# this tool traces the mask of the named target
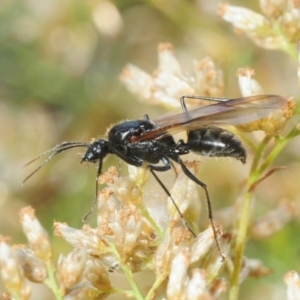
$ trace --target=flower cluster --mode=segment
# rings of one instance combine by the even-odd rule
[[[194,96],[197,101],[188,103],[189,107],[204,105],[200,96],[218,97],[222,95],[223,85],[222,71],[218,69],[210,58],[205,58],[194,71],[194,75],[189,76],[181,69],[170,44],[161,44],[158,48],[158,68],[151,75],[132,65],[128,65],[124,70],[121,76],[121,80],[130,91],[147,103],[171,107],[175,108],[179,106],[179,98],[184,95]],[[250,132],[260,130],[264,131],[266,137],[256,154],[252,167],[252,173],[249,177],[247,185],[249,189],[246,194],[247,199],[259,183],[280,168],[275,168],[264,174],[262,174],[278,153],[276,148],[265,162],[260,162],[262,151],[273,137],[281,133],[290,117],[294,114],[296,106],[295,102],[292,98],[288,99],[282,97],[284,104],[281,108],[265,117],[250,123],[238,124],[237,128],[243,131]],[[245,23],[240,29],[244,29],[258,43],[269,48],[283,47],[284,41],[283,37],[275,34],[269,22],[261,16],[242,8],[244,14],[238,20],[238,16],[241,12],[239,8],[234,8],[224,3],[221,9],[228,20],[237,19],[236,24]],[[260,239],[269,237],[281,230],[284,226],[298,215],[293,202],[289,200],[279,201],[278,206],[263,215],[250,225],[250,231],[253,238]],[[250,276],[256,277],[267,276],[272,271],[259,260],[241,256],[238,262],[234,261],[233,279],[239,284]],[[183,278],[176,277],[179,283],[172,296],[176,299],[188,299],[189,291],[182,292],[182,285],[187,286],[193,281],[194,276],[198,276],[200,290],[203,278],[200,273],[196,272],[190,277],[186,276],[187,267],[191,253],[183,250],[176,258],[176,266],[172,265],[172,270],[178,266],[177,273]],[[255,95],[264,95],[265,93],[261,85],[254,79],[255,71],[249,67],[239,68],[237,73],[240,90],[243,97],[250,97],[254,100]],[[241,209],[239,200],[236,207],[229,207],[220,212],[216,211],[217,219],[221,220],[221,224],[229,228],[240,219],[242,229],[249,227],[243,223],[243,216],[235,213]],[[299,131],[296,126],[287,136],[287,140],[298,135]],[[250,212],[247,206],[243,213],[249,216]],[[259,100],[251,102],[259,107]],[[212,294],[206,299],[210,299],[216,295]],[[169,282],[173,280],[172,275]],[[227,261],[231,259],[227,257]]]
[[[125,295],[130,295],[130,291],[120,290],[110,281],[109,272],[124,271],[133,289],[133,295],[138,299],[142,296],[133,279],[131,274],[139,271],[150,270],[154,271],[156,285],[149,291],[145,299],[152,299],[159,285],[169,277],[167,290],[166,299],[184,299],[182,295],[187,295],[185,299],[193,299],[203,297],[213,297],[220,294],[226,287],[225,280],[218,277],[223,268],[224,264],[215,243],[213,231],[210,227],[201,232],[194,239],[184,224],[165,195],[161,192],[159,205],[145,207],[143,196],[143,187],[149,177],[146,169],[140,169],[129,166],[129,176],[120,176],[116,168],[112,167],[100,177],[100,181],[108,186],[99,193],[98,202],[97,227],[93,228],[87,225],[80,229],[73,228],[64,223],[54,222],[55,234],[62,237],[75,248],[67,256],[60,255],[55,265],[52,259],[53,253],[48,235],[35,216],[33,209],[29,207],[24,208],[20,213],[22,226],[29,242],[28,246],[11,247],[8,239],[2,237],[0,241],[0,257],[2,277],[9,292],[18,299],[30,299],[31,288],[27,280],[34,282],[45,282],[54,292],[57,298],[72,299],[103,299],[112,293],[121,293]],[[196,185],[190,182],[184,173],[180,173],[177,178],[171,191],[182,213],[188,209],[190,203],[198,195]],[[221,229],[217,230],[223,252],[228,255],[230,236],[222,236]],[[199,265],[190,277],[188,270],[191,265],[196,263]],[[184,270],[181,279],[180,288],[178,284],[178,269]],[[193,173],[197,170],[197,164],[193,163],[188,166]]]
[[[242,7],[238,7],[223,3],[219,5],[219,15],[228,22],[233,24],[237,31],[245,33],[250,38],[259,46],[268,49],[276,49],[287,50],[286,45],[287,47],[286,38],[289,42],[293,43],[298,41],[300,37],[300,12],[299,8],[300,6],[299,1],[287,0],[276,1],[268,0],[261,0],[260,3],[261,8],[265,16],[254,12],[252,10]]]
[[[128,176],[121,176],[115,167],[111,167],[100,177],[98,182],[107,186],[99,192],[98,199],[97,227],[84,225],[82,229],[76,229],[58,221],[54,223],[54,232],[75,248],[67,255],[60,255],[57,262],[53,262],[53,252],[48,235],[35,216],[33,208],[25,207],[20,214],[21,223],[28,240],[28,246],[11,246],[8,238],[0,237],[0,261],[2,277],[8,292],[17,299],[29,299],[31,292],[29,281],[46,284],[51,288],[57,299],[105,299],[109,294],[117,293],[138,299],[154,299],[162,283],[166,282],[165,299],[215,299],[228,288],[224,275],[226,271],[231,272],[231,267],[224,269],[225,265],[232,267],[231,242],[235,235],[234,224],[239,216],[233,207],[227,208],[226,213],[216,212],[217,218],[227,231],[223,233],[220,225],[216,223],[215,227],[218,241],[215,240],[215,233],[212,227],[200,228],[197,221],[202,208],[194,204],[199,202],[199,193],[196,182],[191,181],[180,169],[174,169],[176,177],[170,192],[173,198],[168,198],[161,186],[153,186],[146,166],[139,168],[128,166]],[[178,106],[178,97],[185,94],[194,95],[199,92],[207,96],[218,96],[222,93],[223,83],[222,72],[216,68],[211,59],[206,58],[198,64],[194,76],[185,76],[174,55],[170,44],[161,44],[159,48],[159,68],[152,76],[131,65],[124,70],[121,78],[128,88],[146,101],[174,107]],[[278,207],[256,220],[250,227],[251,237],[259,239],[268,237],[274,234],[297,215],[291,202],[286,200],[279,203]],[[239,127],[245,131],[262,130],[270,137],[279,133],[294,110],[294,102],[289,99],[283,109],[263,119]],[[242,96],[251,96],[263,93],[263,89],[253,77],[255,71],[248,67],[238,70],[238,78]],[[259,277],[268,275],[270,271],[260,260],[244,257],[242,267],[239,272],[239,283],[250,276]],[[151,270],[154,276],[152,287],[145,294],[135,281],[133,273]],[[110,278],[111,272],[123,272],[133,290],[120,289]],[[192,174],[197,174],[199,167],[199,161],[185,162]],[[295,276],[288,274],[285,279],[291,292],[295,285]],[[251,184],[250,191],[265,178],[261,177]],[[187,104],[192,105],[200,100],[195,100]],[[219,249],[226,258],[225,264]],[[175,201],[180,213],[174,205]],[[182,220],[182,213],[186,219]]]
[[[163,299],[181,299],[185,300],[202,299],[216,299],[228,289],[228,283],[234,288],[249,277],[266,276],[272,271],[259,260],[243,256],[244,237],[240,238],[237,223],[255,239],[262,239],[272,236],[298,215],[294,204],[288,199],[280,200],[275,208],[251,222],[241,223],[250,219],[250,200],[257,185],[279,168],[274,168],[264,173],[288,140],[299,134],[298,125],[285,138],[279,139],[265,162],[261,162],[262,154],[269,142],[280,134],[294,112],[295,104],[293,100],[278,96],[285,105],[269,115],[254,122],[238,125],[239,129],[249,132],[259,130],[265,131],[265,138],[255,153],[250,173],[245,186],[245,194],[238,197],[248,204],[243,212],[238,203],[216,213],[216,226],[201,227],[198,221],[202,208],[198,205],[200,196],[197,184],[189,179],[181,169],[174,166],[174,181],[169,189],[172,197],[168,197],[160,185],[150,180],[149,171],[146,165],[139,168],[128,166],[128,175],[120,175],[116,167],[110,167],[99,179],[99,183],[107,186],[97,194],[98,209],[96,226],[84,225],[81,229],[73,228],[62,222],[54,222],[54,233],[69,243],[74,248],[68,255],[60,255],[56,263],[49,236],[36,217],[32,207],[24,207],[20,213],[20,221],[29,245],[12,245],[9,238],[0,236],[0,270],[7,292],[2,296],[6,299],[30,299],[32,288],[30,282],[47,284],[57,299],[104,299],[113,293],[127,297],[150,300],[158,296]],[[194,63],[194,69],[190,74],[182,69],[175,55],[171,44],[165,43],[158,46],[158,68],[150,75],[134,65],[125,66],[120,79],[130,91],[148,103],[161,105],[168,108],[179,108],[182,95],[212,97],[214,101],[230,100],[223,97],[224,81],[222,72],[208,56]],[[245,33],[257,44],[268,49],[286,49],[287,41],[292,42],[300,37],[299,6],[296,1],[275,1],[261,0],[261,7],[267,18],[244,8],[221,4],[219,12],[223,18]],[[238,81],[242,97],[264,96],[264,90],[254,78],[254,70],[247,66],[238,70]],[[299,298],[299,276],[294,270],[285,275],[288,299]],[[140,287],[133,273],[151,271],[154,281]],[[123,273],[132,289],[121,289],[113,279],[112,273]],[[189,97],[186,102],[189,108],[196,105],[207,104],[207,99]],[[106,28],[99,9],[94,16],[97,27],[105,32]],[[191,173],[196,175],[199,169],[199,162],[193,161],[184,163]],[[123,25],[112,5],[106,4],[106,10],[114,10],[116,31]],[[251,98],[254,111],[259,106],[259,100]],[[276,29],[276,24],[280,26],[286,37]],[[159,289],[164,282],[166,287],[163,293]],[[225,279],[231,277],[230,283]],[[222,254],[227,258],[225,263]]]
[[[169,108],[175,108],[180,106],[178,99],[184,95],[199,95],[215,97],[219,97],[223,94],[224,82],[222,72],[214,63],[210,57],[203,58],[200,62],[195,60],[193,74],[186,74],[182,69],[174,54],[173,47],[170,43],[163,43],[158,46],[158,67],[153,76],[142,70],[136,66],[129,64],[125,67],[121,75],[121,80],[125,85],[129,91],[135,94],[142,100],[152,104],[159,104]],[[199,105],[199,100],[192,101],[188,99],[188,103],[192,105]]]
[[[197,99],[186,98],[187,105],[191,107],[200,105],[207,102],[198,95],[217,98],[222,94],[224,81],[221,70],[217,68],[211,58],[205,58],[199,62],[195,63],[196,68],[193,75],[187,76],[182,70],[179,63],[174,55],[172,46],[168,43],[158,45],[158,67],[153,76],[135,66],[129,65],[124,69],[121,75],[121,80],[129,90],[142,100],[152,104],[157,104],[173,108],[179,107],[180,103],[179,99],[184,95],[193,96],[197,96]],[[291,97],[286,103],[283,109],[271,114],[267,117],[253,122],[240,125],[237,127],[241,130],[249,132],[258,130],[262,130],[268,135],[278,135],[284,127],[287,121],[293,114],[295,107],[295,102]],[[244,97],[265,94],[263,88],[254,78],[255,71],[249,67],[239,68],[237,73],[239,85],[241,93]],[[257,104],[259,107],[259,100]]]

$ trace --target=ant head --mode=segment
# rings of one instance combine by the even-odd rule
[[[98,161],[98,160],[102,160],[109,152],[109,142],[105,140],[101,139],[94,142],[89,145],[88,149],[82,158],[81,162],[90,162],[94,163]]]

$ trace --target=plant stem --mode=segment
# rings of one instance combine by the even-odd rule
[[[258,170],[257,172],[260,174],[262,174],[266,169],[274,160],[284,148],[291,139],[298,135],[299,135],[299,130],[296,128],[294,128],[286,137],[278,140],[278,142],[273,149],[264,162]]]
[[[256,154],[253,160],[250,172],[250,174],[253,174],[258,167],[258,164],[261,157],[267,145],[271,138],[271,136],[265,136],[263,140],[259,145],[255,152]]]
[[[275,27],[274,28],[274,33],[277,35],[281,36],[283,40],[283,42],[281,46],[282,51],[283,51],[289,55],[292,58],[297,61],[298,59],[298,54],[296,46],[294,42],[291,42],[284,32],[283,32],[281,24],[277,23]]]
[[[237,237],[236,241],[235,252],[234,267],[231,279],[230,287],[230,300],[237,300],[239,291],[239,276],[241,268],[246,239],[248,226],[249,222],[251,201],[252,197],[252,192],[250,191],[252,184],[256,182],[259,178],[260,173],[257,171],[258,169],[259,162],[264,150],[271,138],[270,136],[266,136],[260,144],[257,149],[253,160],[248,179],[246,185],[246,190],[240,217],[239,221]]]
[[[48,286],[53,292],[57,300],[63,300],[63,297],[56,280],[55,273],[55,268],[52,262],[47,260],[46,265],[48,276],[47,280],[45,282]]]
[[[132,290],[126,290],[114,288],[111,288],[109,291],[110,294],[121,294],[125,296],[127,298],[133,298],[135,296]]]
[[[127,264],[123,262],[122,261],[122,260],[117,249],[113,243],[109,245],[117,259],[120,263],[126,277],[132,289],[134,295],[137,300],[144,300],[144,299],[138,287],[132,274],[131,270]]]
[[[291,139],[299,134],[299,130],[295,128],[284,138],[278,139],[276,144],[273,149],[259,168],[259,161],[261,157],[263,152],[271,138],[266,136],[257,149],[251,168],[250,173],[246,185],[246,190],[240,218],[239,223],[235,251],[234,267],[231,279],[229,300],[237,300],[239,292],[239,277],[242,264],[243,256],[247,235],[247,231],[249,223],[250,213],[250,208],[253,191],[252,188],[253,184],[259,180],[264,172],[284,148]]]
[[[252,185],[256,180],[257,176],[250,176],[246,187],[246,192],[242,208],[242,211],[239,222],[238,231],[236,242],[235,252],[234,267],[230,285],[231,286],[230,291],[230,295],[229,300],[237,300],[239,291],[239,276],[242,264],[244,250],[246,239],[249,220],[249,216],[252,194],[249,190]]]
[[[122,264],[122,268],[130,284],[136,299],[138,300],[142,300],[144,299],[136,283],[132,273],[131,270],[127,264]]]
[[[145,299],[145,300],[149,300],[154,299],[155,295],[155,292],[156,290],[161,284],[165,279],[167,277],[160,275],[162,276],[158,276],[148,293]]]
[[[152,217],[151,215],[145,206],[146,205],[142,205],[141,208],[142,213],[144,217],[148,220],[161,239],[165,238],[164,237],[164,233],[161,228],[160,228]]]

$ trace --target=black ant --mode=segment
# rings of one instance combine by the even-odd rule
[[[130,165],[139,167],[146,163],[148,168],[165,192],[173,202],[180,216],[191,233],[196,236],[184,219],[183,216],[168,190],[155,172],[164,172],[169,170],[174,162],[180,165],[185,175],[204,189],[208,211],[208,217],[210,221],[219,252],[224,259],[217,237],[216,229],[214,224],[210,198],[206,184],[201,181],[191,173],[179,156],[187,154],[191,151],[201,155],[213,157],[233,157],[244,163],[246,162],[246,151],[241,141],[232,133],[222,128],[216,127],[214,125],[230,124],[234,125],[250,123],[263,118],[285,107],[288,99],[275,95],[260,95],[233,99],[204,97],[198,96],[184,96],[180,99],[183,112],[172,115],[164,116],[152,122],[146,114],[145,119],[132,121],[124,121],[114,126],[109,130],[107,139],[100,139],[91,143],[77,142],[64,142],[43,153],[31,161],[27,165],[48,153],[49,156],[41,165],[25,178],[24,182],[58,154],[72,148],[85,147],[87,149],[80,162],[98,163],[96,181],[96,200],[98,194],[98,180],[102,170],[103,159],[109,154],[114,154]],[[185,104],[185,98],[193,98],[218,102],[217,103],[188,110]],[[176,143],[172,135],[183,131],[187,131],[187,142],[180,140]],[[85,219],[90,215],[96,204],[95,200],[91,211],[86,215]]]

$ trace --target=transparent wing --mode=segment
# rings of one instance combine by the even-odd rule
[[[177,133],[182,131],[193,130],[208,125],[224,125],[228,124],[235,125],[250,123],[269,116],[274,113],[284,109],[288,100],[284,97],[276,95],[256,95],[258,96],[243,97],[220,102],[214,104],[193,109],[177,114],[169,116],[163,116],[152,122],[158,127],[134,139],[133,141],[138,141],[160,137],[169,134]]]

